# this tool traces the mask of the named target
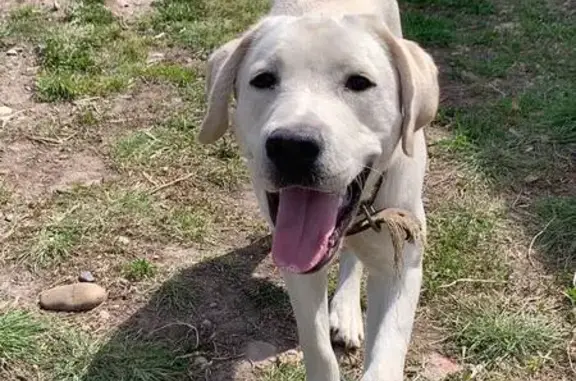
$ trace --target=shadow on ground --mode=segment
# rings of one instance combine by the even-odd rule
[[[88,367],[82,381],[141,380],[231,380],[238,377],[237,372],[245,372],[250,366],[244,359],[243,352],[248,342],[258,340],[273,344],[281,351],[296,347],[296,334],[288,297],[276,279],[269,277],[254,277],[253,272],[258,266],[265,268],[263,273],[270,274],[266,267],[273,268],[266,258],[270,245],[270,236],[259,239],[246,246],[183,270],[163,284],[146,305],[135,313],[123,324],[119,326],[115,333],[104,346],[99,347]]]

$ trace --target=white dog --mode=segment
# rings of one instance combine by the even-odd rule
[[[331,345],[331,333],[348,347],[358,347],[366,335],[363,381],[401,380],[421,285],[423,248],[417,243],[404,245],[403,265],[397,274],[390,234],[386,231],[366,230],[345,238],[347,230],[358,217],[359,206],[374,195],[372,202],[375,209],[394,207],[411,211],[426,229],[422,190],[427,158],[423,128],[435,117],[439,100],[437,69],[431,57],[415,43],[402,38],[398,5],[393,0],[279,0],[274,2],[270,13],[240,37],[227,43],[211,55],[208,65],[208,109],[198,139],[204,143],[215,142],[229,127],[229,98],[233,93],[237,103],[234,118],[234,132],[247,162],[262,213],[274,229],[272,255],[285,280],[297,322],[300,343],[303,350],[308,381],[340,381],[339,367]],[[339,284],[329,309],[327,297],[327,266],[342,246]],[[363,264],[368,270],[368,304],[365,335],[360,304],[360,288]]]

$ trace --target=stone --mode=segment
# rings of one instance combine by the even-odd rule
[[[202,370],[206,369],[210,364],[210,363],[205,357],[201,356],[196,356],[198,357],[195,357],[192,363],[192,364],[194,367],[199,369]]]
[[[268,361],[275,361],[278,353],[277,347],[267,342],[259,341],[252,341],[247,344],[244,352],[248,360],[253,363],[260,363]]]
[[[5,106],[0,106],[0,117],[3,116],[7,116],[11,114],[12,114],[13,110],[9,107]]]
[[[105,310],[103,310],[99,312],[99,317],[103,320],[109,320],[111,316],[109,312]]]
[[[130,239],[128,237],[124,236],[119,236],[117,239],[120,244],[125,245],[125,246],[130,244]]]
[[[95,282],[95,279],[93,275],[90,271],[82,271],[79,276],[78,280],[81,282]]]
[[[526,176],[525,175],[524,182],[529,184],[538,181],[540,178],[541,177],[535,174],[530,174]]]
[[[440,381],[444,380],[449,376],[459,372],[463,369],[460,365],[454,362],[450,359],[436,352],[434,352],[427,355],[425,359],[425,363],[424,370],[420,373],[425,380],[430,381]]]
[[[18,50],[14,48],[13,48],[6,51],[6,55],[9,56],[17,56],[18,54]]]
[[[55,287],[45,291],[40,294],[39,301],[40,307],[46,310],[74,312],[87,311],[96,307],[105,301],[107,297],[107,291],[102,287],[93,283],[74,283]]]

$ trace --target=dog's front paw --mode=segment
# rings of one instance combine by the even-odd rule
[[[330,317],[329,315],[331,333],[333,342],[342,345],[348,349],[359,349],[364,338],[364,330],[360,305],[359,301],[350,300],[346,301],[336,294],[333,299],[330,305]]]

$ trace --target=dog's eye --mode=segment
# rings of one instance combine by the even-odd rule
[[[345,84],[346,88],[355,92],[359,92],[364,91],[377,85],[364,76],[355,74],[356,75],[350,75],[347,79]]]
[[[254,77],[250,82],[250,85],[259,89],[270,89],[274,88],[277,84],[278,80],[275,74],[270,72],[263,72]]]

